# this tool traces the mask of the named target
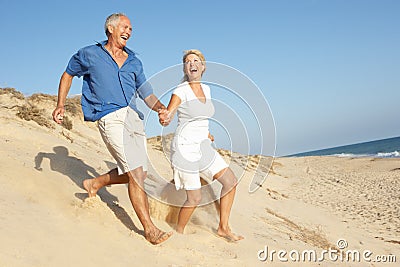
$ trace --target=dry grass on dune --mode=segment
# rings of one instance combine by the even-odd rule
[[[57,102],[57,96],[39,93],[26,97],[14,88],[0,88],[0,95],[7,95],[10,101],[7,105],[2,105],[3,108],[11,109],[15,109],[18,117],[27,121],[33,121],[40,125],[52,129],[56,127],[48,111],[55,107]],[[65,129],[70,130],[73,128],[73,121],[71,117],[75,117],[82,118],[82,113],[80,105],[80,96],[76,96],[71,98],[67,98],[65,108],[69,115],[70,116],[64,116],[62,125]],[[16,103],[15,99],[20,101]],[[46,108],[38,108],[42,106]]]
[[[22,100],[26,99],[25,98],[25,97],[22,93],[18,91],[14,88],[0,88],[0,95],[2,95],[6,94],[10,95],[15,98]]]

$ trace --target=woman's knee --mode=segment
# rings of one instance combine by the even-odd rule
[[[219,176],[219,177],[216,178],[223,186],[228,188],[232,188],[236,186],[238,182],[238,180],[230,168],[226,168]]]
[[[187,197],[187,201],[190,206],[198,206],[200,204],[202,197],[200,193],[191,193],[193,194],[188,194]]]

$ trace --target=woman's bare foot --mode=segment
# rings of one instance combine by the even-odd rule
[[[93,180],[95,179],[87,179],[83,181],[83,185],[84,189],[88,192],[88,197],[96,197],[96,196],[98,189],[93,186]]]
[[[218,228],[217,232],[218,236],[224,239],[228,242],[235,242],[244,239],[244,237],[240,235],[237,235],[231,232],[231,229],[229,228],[226,230],[221,229],[223,228]]]
[[[184,228],[177,226],[175,229],[176,232],[180,234],[184,234]]]
[[[180,234],[184,234],[188,235],[195,234],[197,231],[195,229],[187,228],[187,227],[183,229],[181,229],[177,227],[176,226],[175,231]]]
[[[171,232],[164,232],[158,229],[154,230],[156,231],[145,233],[145,237],[151,244],[156,245],[157,245],[167,240],[173,233]]]

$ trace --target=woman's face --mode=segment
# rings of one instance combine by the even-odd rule
[[[205,67],[201,60],[197,55],[193,54],[189,54],[186,58],[185,60],[184,67],[184,71],[188,78],[189,83],[190,82],[195,81],[200,81],[203,73],[205,69]]]

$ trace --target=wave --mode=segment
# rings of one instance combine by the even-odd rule
[[[360,154],[346,153],[332,154],[327,156],[331,156],[338,157],[343,157],[348,158],[346,157],[357,158],[367,157],[380,158],[400,158],[400,152],[398,151],[395,151],[391,152],[382,152],[374,154]]]
[[[380,157],[400,157],[400,152],[396,151],[392,152],[386,153],[378,153],[377,156]]]

